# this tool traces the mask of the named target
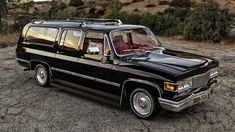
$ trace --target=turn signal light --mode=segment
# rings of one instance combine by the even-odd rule
[[[176,86],[173,84],[169,83],[165,83],[164,88],[166,90],[171,91],[175,91],[176,90]]]

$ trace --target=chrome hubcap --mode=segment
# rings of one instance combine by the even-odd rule
[[[37,70],[37,79],[39,83],[44,84],[47,80],[47,75],[45,69],[41,67],[40,66]]]
[[[150,114],[150,113],[152,109],[152,102],[149,96],[145,93],[141,92],[137,92],[133,97],[133,104],[134,108],[136,111],[137,112],[141,115],[146,115]]]

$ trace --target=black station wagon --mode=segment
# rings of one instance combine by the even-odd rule
[[[34,70],[37,83],[42,86],[46,86],[50,85],[83,95],[101,98],[117,104],[122,107],[125,104],[130,104],[132,110],[138,117],[147,118],[152,116],[157,113],[162,108],[172,111],[178,112],[192,105],[201,103],[207,100],[215,87],[216,87],[218,74],[218,61],[207,57],[164,48],[152,32],[147,27],[138,25],[130,25],[122,24],[121,20],[99,19],[78,19],[80,20],[49,21],[33,21],[25,26],[20,37],[16,50],[18,64],[25,66],[25,70]]]

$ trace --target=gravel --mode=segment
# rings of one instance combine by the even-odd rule
[[[235,50],[235,46],[217,45],[201,43],[195,43],[183,41],[177,41],[166,38],[160,38],[166,47],[173,49],[209,56],[220,60],[220,70],[219,85],[215,90],[209,101],[186,109],[178,113],[163,110],[154,118],[150,120],[143,120],[138,118],[128,109],[121,110],[118,108],[92,100],[51,87],[47,88],[44,88],[37,85],[33,77],[34,73],[31,71],[23,71],[23,68],[16,63],[15,56],[15,47],[9,47],[0,49],[0,132],[8,131],[31,132],[51,132],[67,131],[71,132],[76,131],[119,131],[123,132],[136,131],[144,132],[157,131],[214,131],[235,131]]]

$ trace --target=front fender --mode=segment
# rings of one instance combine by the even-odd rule
[[[128,82],[130,82],[142,84],[150,86],[156,89],[157,89],[159,96],[160,98],[163,93],[162,89],[159,87],[159,85],[150,81],[140,79],[130,78],[125,81],[124,82],[122,85],[122,88],[120,102],[120,106],[122,107],[125,101],[126,93],[126,87],[125,87]]]

